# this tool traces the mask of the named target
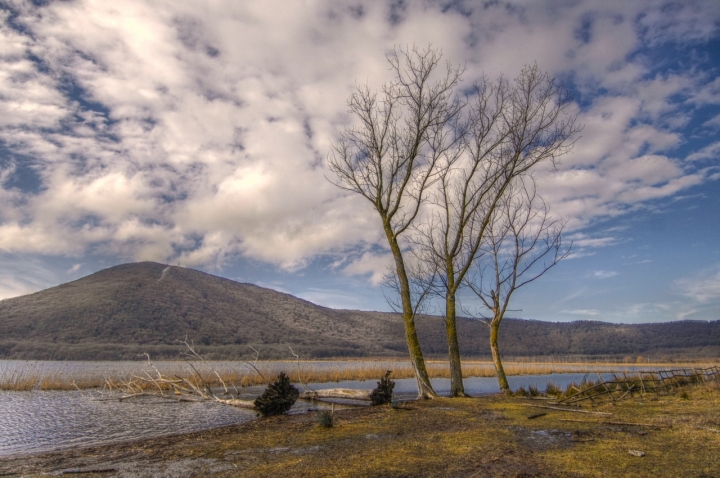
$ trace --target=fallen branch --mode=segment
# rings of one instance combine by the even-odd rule
[[[72,469],[64,470],[60,473],[63,475],[72,474],[100,473],[113,473],[118,471],[114,468],[104,468],[102,469]]]
[[[152,362],[148,354],[144,354],[147,358],[147,364],[150,370],[117,383],[106,380],[106,391],[113,395],[115,390],[121,392],[120,398],[112,396],[105,398],[122,401],[135,398],[154,398],[184,402],[210,401],[225,405],[256,410],[265,415],[274,415],[287,412],[294,405],[299,391],[289,383],[289,378],[282,372],[276,381],[269,384],[263,395],[254,401],[232,398],[228,385],[217,371],[211,368],[204,358],[195,351],[192,343],[188,342],[187,338],[181,342],[189,351],[186,355],[197,361],[184,360],[191,372],[189,376],[183,377],[179,375],[164,376]],[[220,398],[213,390],[209,380],[204,379],[200,366],[210,369],[210,375],[214,375],[222,386],[225,396],[230,394],[231,398]],[[254,369],[260,374],[256,366],[251,364]],[[235,384],[229,383],[237,391]]]
[[[534,419],[542,417],[547,415],[548,414],[544,412],[540,412],[540,413],[533,414],[527,417],[529,419]]]
[[[531,406],[531,407],[547,409],[561,411],[590,414],[601,416],[612,416],[612,413],[604,412],[591,411],[576,409],[570,409],[566,408],[549,406],[530,404],[524,404],[527,406]]]
[[[572,419],[559,419],[559,421],[573,422],[588,423],[608,425],[625,426],[647,427],[654,428],[671,428],[671,425],[663,425],[643,423],[624,422],[603,420],[599,421],[586,420]]]

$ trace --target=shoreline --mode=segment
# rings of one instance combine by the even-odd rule
[[[549,402],[499,395],[470,398],[444,398],[409,402],[399,409],[385,406],[335,410],[332,428],[320,427],[316,413],[263,418],[246,423],[191,433],[51,452],[0,458],[0,476],[41,476],[64,473],[85,476],[220,476],[349,476],[534,476],[538,477],[615,476],[713,476],[720,467],[720,385],[707,383],[668,394],[652,394],[616,402],[607,401],[580,409],[589,413],[544,407]]]
[[[153,387],[151,383],[143,383],[147,374],[154,376],[157,372],[156,365],[165,373],[177,374],[185,378],[193,377],[198,371],[189,368],[185,362],[70,362],[16,361],[10,366],[8,361],[0,361],[0,391],[99,389],[123,388],[131,381],[141,387]],[[280,371],[286,371],[293,383],[330,383],[342,381],[370,381],[377,380],[392,368],[392,379],[413,378],[414,374],[409,361],[376,359],[340,361],[299,361],[217,362],[192,362],[199,367],[204,381],[213,386],[230,386],[239,388],[257,385],[265,385]],[[700,368],[718,364],[718,359],[692,362],[617,363],[611,362],[521,362],[509,360],[503,361],[507,376],[535,375],[547,375],[555,373],[620,373],[624,371],[687,368]],[[493,362],[466,360],[463,364],[463,378],[495,377]],[[448,361],[428,360],[427,365],[430,378],[450,378]]]

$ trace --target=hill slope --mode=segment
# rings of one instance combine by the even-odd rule
[[[6,342],[0,352],[5,357],[28,356],[16,349],[38,344],[56,351],[52,356],[77,356],[69,350],[92,349],[87,358],[94,358],[100,345],[140,345],[132,350],[164,350],[186,336],[198,345],[220,346],[245,352],[252,351],[249,346],[288,344],[314,355],[343,355],[386,354],[390,352],[367,336],[366,330],[397,337],[402,328],[399,320],[381,320],[386,314],[369,315],[334,311],[279,292],[249,284],[243,284],[190,269],[145,262],[112,267],[78,280],[26,296],[0,302],[0,341]],[[8,339],[21,342],[8,351]],[[46,356],[40,349],[32,354]],[[290,351],[283,346],[283,357]],[[119,350],[124,357],[130,352]]]
[[[406,350],[402,320],[397,314],[339,310],[325,308],[283,293],[249,284],[243,284],[194,270],[146,262],[112,267],[75,281],[32,294],[0,302],[0,358],[53,359],[132,359],[147,351],[154,357],[176,358],[182,349],[176,341],[186,337],[215,358],[251,357],[259,347],[261,358],[290,358],[289,346],[303,357],[376,356],[404,355]],[[593,322],[556,323],[506,319],[501,330],[501,346],[505,355],[630,354],[669,353],[682,349],[701,354],[716,354],[720,348],[720,322],[679,322],[658,324],[622,325]],[[462,353],[475,356],[489,354],[486,326],[476,321],[461,319],[459,325]],[[422,317],[417,320],[420,339],[426,354],[446,354],[444,323],[440,317]]]

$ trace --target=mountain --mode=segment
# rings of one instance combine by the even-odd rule
[[[184,349],[177,341],[186,338],[194,342],[201,352],[217,359],[251,357],[259,349],[261,358],[292,358],[288,346],[303,358],[363,356],[405,356],[406,350],[402,320],[398,314],[328,309],[280,292],[215,276],[195,270],[149,262],[117,265],[75,281],[32,294],[0,301],[0,358],[97,360],[136,359],[146,351],[154,358],[176,358]],[[717,356],[720,349],[720,321],[708,322],[689,321],[653,324],[628,325],[586,321],[563,323],[505,319],[501,331],[501,349],[506,356],[677,354]],[[481,322],[460,318],[459,325],[462,353],[471,356],[489,356],[487,329]],[[446,351],[443,318],[424,315],[418,318],[418,329],[424,352],[429,355],[444,355]]]

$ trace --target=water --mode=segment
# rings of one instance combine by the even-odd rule
[[[96,445],[200,430],[252,420],[255,415],[252,411],[206,403],[147,403],[143,400],[113,401],[96,401],[76,391],[35,391],[31,392],[0,392],[0,456],[5,455],[53,450],[77,446]]]
[[[90,446],[197,431],[251,421],[257,416],[254,411],[208,402],[195,403],[164,401],[160,399],[105,400],[97,391],[42,391],[18,392],[0,391],[0,456],[33,453],[82,446]],[[135,373],[142,364],[130,362],[40,362],[35,365],[45,371],[52,370],[65,377],[84,376],[94,373],[104,376]],[[560,374],[513,376],[508,377],[511,388],[535,386],[542,391],[550,381],[563,388],[572,382],[581,382],[586,375],[589,379],[597,379],[597,374],[564,373]],[[499,391],[496,378],[465,378],[465,391],[471,395],[491,394]],[[308,384],[311,389],[336,388],[371,389],[376,386],[376,380]],[[394,393],[398,399],[412,399],[418,394],[415,379],[396,379]],[[329,406],[320,402],[298,401],[290,413],[300,413]],[[450,393],[450,379],[432,379],[433,388],[442,396]],[[0,375],[11,373],[14,367],[28,366],[28,362],[4,361],[0,365]],[[248,399],[260,396],[263,387],[248,387],[240,398]],[[289,368],[287,362],[263,362],[264,369],[280,370]],[[164,372],[184,365],[176,362],[156,364]],[[220,370],[227,366],[238,367],[237,363],[215,363],[215,367]],[[363,362],[343,362],[342,366],[363,367]],[[316,362],[321,366],[336,367],[339,362]],[[602,374],[606,380],[611,374]]]
[[[516,390],[521,386],[526,389],[530,386],[534,386],[543,392],[550,381],[564,390],[570,383],[580,383],[585,378],[592,380],[597,380],[597,373],[558,373],[554,374],[509,376],[508,381],[511,389]],[[466,393],[473,396],[492,394],[500,392],[497,377],[470,377],[463,380]],[[400,399],[411,399],[417,397],[417,383],[415,379],[394,379],[395,385],[393,395]],[[312,389],[331,388],[368,389],[376,388],[376,381],[341,381],[333,384],[308,384]],[[442,396],[450,396],[450,379],[438,378],[432,378],[431,382],[435,391]],[[606,373],[600,373],[604,380],[612,379],[612,374]]]

